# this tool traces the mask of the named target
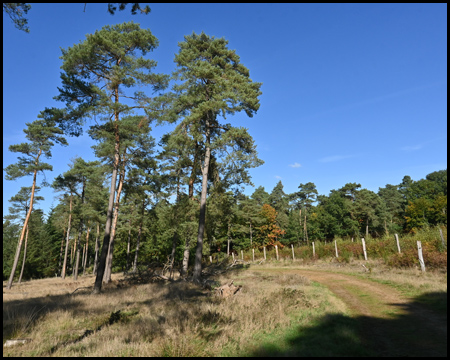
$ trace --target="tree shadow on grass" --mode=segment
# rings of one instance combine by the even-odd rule
[[[410,302],[402,306],[405,311],[401,315],[393,314],[391,319],[387,319],[364,316],[351,317],[339,314],[330,314],[319,319],[310,326],[294,328],[286,334],[283,340],[279,342],[267,342],[250,351],[247,355],[254,356],[334,356],[432,356],[447,357],[447,315],[446,311],[447,293],[441,292],[425,293],[415,298]]]

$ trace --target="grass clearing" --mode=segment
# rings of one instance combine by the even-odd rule
[[[233,279],[235,285],[242,285],[242,289],[237,295],[227,299],[216,298],[209,291],[186,281],[161,282],[118,287],[118,281],[124,276],[113,273],[113,282],[105,287],[103,293],[95,296],[90,294],[88,289],[81,289],[73,293],[78,288],[91,286],[94,281],[93,276],[79,277],[79,281],[52,279],[27,281],[7,291],[4,284],[3,307],[3,341],[14,338],[30,338],[31,342],[11,348],[4,348],[3,356],[268,356],[272,355],[333,356],[367,356],[376,355],[361,338],[362,323],[350,315],[348,307],[326,287],[299,274],[282,272],[291,269],[307,269],[349,274],[365,280],[384,283],[412,297],[419,298],[430,308],[446,314],[442,297],[429,295],[446,292],[446,272],[435,271],[422,274],[413,269],[390,269],[381,263],[354,261],[344,264],[327,261],[316,261],[306,265],[299,261],[282,261],[251,265],[249,269],[237,269],[213,278],[222,285]],[[358,298],[365,299],[368,294],[358,293]],[[360,263],[372,270],[368,273]]]

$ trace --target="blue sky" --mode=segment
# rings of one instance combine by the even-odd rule
[[[253,118],[240,114],[228,119],[233,125],[246,127],[255,140],[259,156],[266,164],[250,171],[254,185],[264,187],[269,194],[280,179],[287,194],[296,191],[300,183],[315,182],[319,194],[326,195],[350,182],[360,183],[362,187],[376,192],[387,184],[399,184],[406,174],[419,181],[427,173],[447,168],[447,4],[150,4],[150,15],[131,15],[130,7],[113,15],[107,13],[107,4],[87,4],[85,13],[83,4],[33,4],[28,14],[30,34],[17,30],[7,16],[3,14],[3,168],[17,161],[17,154],[7,151],[10,145],[26,141],[23,130],[46,107],[63,107],[62,103],[53,100],[60,85],[61,48],[67,49],[102,27],[131,20],[150,30],[159,40],[160,46],[147,56],[158,62],[157,72],[170,73],[175,69],[174,56],[184,36],[203,31],[209,35],[226,38],[249,70],[252,80],[263,83],[259,110]],[[91,147],[93,143],[87,135],[79,138],[68,138],[69,147],[54,146],[52,158],[47,161],[55,168],[46,174],[47,181],[66,171],[71,158],[80,156],[87,160],[95,160]],[[21,186],[31,186],[32,177],[7,182],[3,171],[3,213],[8,213],[9,199],[18,192]],[[57,201],[51,188],[45,188],[39,193],[46,198],[38,205],[46,212]],[[170,127],[154,127],[152,133],[157,142]],[[250,195],[254,189],[249,187],[246,191]]]

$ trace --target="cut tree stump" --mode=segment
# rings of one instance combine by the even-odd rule
[[[242,285],[236,286],[232,284],[234,280],[230,280],[232,281],[228,284],[223,285],[215,289],[215,295],[220,297],[227,298],[234,295],[240,291],[242,287]]]

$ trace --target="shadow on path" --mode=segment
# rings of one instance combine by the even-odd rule
[[[351,317],[339,314],[326,315],[315,322],[312,326],[295,328],[287,334],[281,343],[267,342],[249,352],[250,356],[356,356],[428,356],[447,357],[447,292],[434,292],[424,294],[403,305],[395,305],[403,307],[403,314],[391,314],[389,319],[361,316]],[[437,310],[437,312],[430,310],[430,308]]]

